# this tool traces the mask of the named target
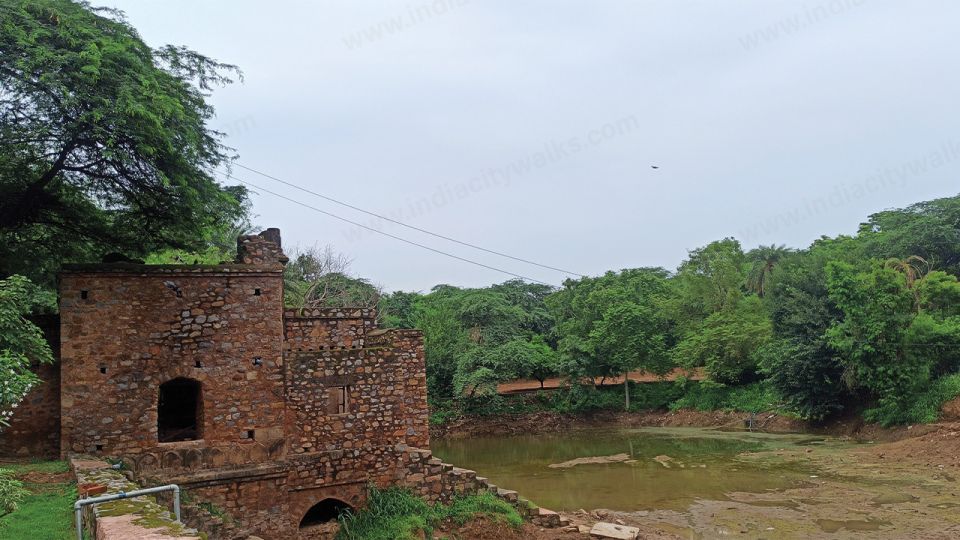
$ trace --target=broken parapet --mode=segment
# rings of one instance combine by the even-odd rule
[[[257,235],[239,236],[237,243],[237,263],[253,265],[285,265],[290,259],[282,252],[280,230],[275,228],[269,228]]]
[[[91,537],[100,540],[131,540],[148,538],[152,540],[201,540],[200,533],[177,522],[171,512],[159,504],[153,496],[138,496],[86,506],[84,510],[84,524]],[[70,460],[71,468],[76,476],[79,491],[90,496],[100,496],[131,492],[141,488],[128,479],[108,462],[83,456],[71,456]]]

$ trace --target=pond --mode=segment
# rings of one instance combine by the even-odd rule
[[[431,444],[434,454],[447,462],[475,471],[500,487],[515,490],[540,505],[559,511],[601,508],[628,512],[646,510],[683,510],[699,499],[724,500],[727,492],[765,492],[798,486],[816,472],[794,465],[775,465],[736,458],[740,453],[828,444],[823,438],[801,435],[730,432],[698,428],[643,428],[624,430],[585,430],[552,435],[519,436],[440,440]]]

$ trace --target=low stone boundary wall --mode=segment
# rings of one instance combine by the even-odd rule
[[[433,456],[430,450],[416,448],[399,445],[396,449],[401,453],[403,462],[398,471],[398,484],[408,487],[431,503],[440,502],[447,503],[458,495],[489,492],[514,506],[524,518],[542,527],[551,528],[569,525],[569,522],[553,511],[539,507],[532,502],[522,497],[515,491],[503,489],[489,482],[486,478],[478,476],[475,471],[452,466]]]
[[[142,539],[159,540],[201,540],[200,533],[177,522],[171,511],[157,503],[153,496],[141,496],[101,503],[84,507],[84,527],[95,540],[138,540]],[[76,476],[80,493],[89,492],[91,497],[128,492],[140,489],[138,485],[126,478],[122,472],[113,468],[111,464],[101,460],[79,456],[75,456],[70,459],[71,468]]]

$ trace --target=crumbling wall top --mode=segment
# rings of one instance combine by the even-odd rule
[[[285,265],[290,259],[283,253],[280,232],[278,228],[269,228],[259,234],[242,236],[238,238],[237,251],[237,263],[253,265]]]

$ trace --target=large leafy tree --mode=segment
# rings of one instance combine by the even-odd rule
[[[948,372],[957,369],[956,345],[960,342],[960,320],[954,300],[960,297],[960,285],[956,277],[942,272],[931,272],[911,284],[907,274],[882,263],[876,263],[866,272],[846,263],[834,262],[828,266],[828,283],[830,295],[844,313],[843,320],[835,324],[827,333],[831,346],[840,352],[851,383],[869,393],[878,406],[868,413],[868,417],[886,423],[911,421],[909,414],[913,398],[926,387],[938,370]]]
[[[604,359],[611,369],[624,375],[624,390],[625,410],[629,410],[630,405],[629,382],[629,371],[642,370],[663,375],[673,367],[666,352],[667,332],[667,323],[658,302],[648,296],[643,304],[629,301],[613,304],[596,323],[589,336],[592,350],[597,357]],[[666,287],[662,287],[661,291],[650,291],[650,294],[662,294]]]
[[[760,301],[755,295],[739,300],[735,306],[713,313],[694,331],[688,332],[675,348],[673,354],[678,364],[690,367],[704,366],[711,379],[722,384],[735,384],[749,382],[754,379],[758,368],[758,351],[772,339],[772,328],[769,318]]]
[[[760,366],[770,382],[777,390],[787,408],[805,418],[820,420],[842,409],[850,401],[851,395],[843,379],[844,369],[837,352],[829,346],[825,334],[828,328],[842,318],[842,313],[830,298],[827,290],[826,265],[833,260],[841,260],[856,253],[851,237],[836,239],[819,239],[811,248],[785,258],[780,262],[776,273],[771,275],[764,301],[771,315],[774,340],[758,351]]]
[[[223,64],[183,47],[150,48],[118,12],[67,0],[11,0],[0,3],[0,276],[18,272],[49,281],[62,260],[89,260],[111,251],[140,256],[166,247],[206,248],[217,231],[234,226],[245,215],[245,189],[221,187],[212,172],[227,164],[232,152],[222,144],[222,134],[207,127],[215,112],[206,99],[212,87],[229,83],[239,74],[234,66]]]
[[[607,273],[598,277],[567,281],[562,289],[547,299],[557,323],[558,347],[564,372],[572,378],[601,378],[619,375],[630,369],[647,369],[660,372],[663,357],[658,355],[659,351],[672,345],[672,329],[667,319],[665,306],[669,297],[668,272],[660,268],[639,268]]]
[[[747,272],[747,260],[739,242],[732,238],[727,238],[691,251],[688,257],[680,266],[675,279],[676,295],[675,317],[679,327],[686,331],[692,330],[712,313],[734,307],[742,296],[745,288]]]
[[[879,259],[897,258],[902,260],[912,256],[917,256],[932,266],[956,275],[960,275],[960,197],[949,197],[914,204],[902,209],[888,210],[871,215],[866,223],[861,225],[859,236],[869,257]]]

